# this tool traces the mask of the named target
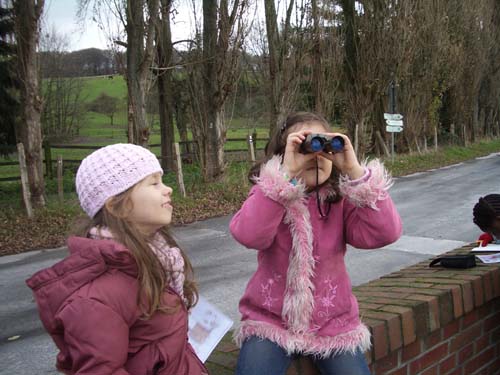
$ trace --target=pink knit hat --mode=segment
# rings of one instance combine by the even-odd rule
[[[86,157],[82,162],[76,174],[76,188],[81,207],[92,218],[104,205],[108,199],[125,191],[146,177],[154,173],[159,172],[163,175],[163,171],[155,155],[147,149],[137,145],[131,144],[114,144],[98,149]]]

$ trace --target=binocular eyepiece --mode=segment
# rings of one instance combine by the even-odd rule
[[[305,154],[319,152],[335,153],[342,152],[345,144],[344,139],[340,136],[331,137],[323,134],[309,134],[300,146],[299,153]]]

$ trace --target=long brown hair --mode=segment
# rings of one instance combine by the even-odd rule
[[[169,280],[160,262],[149,246],[149,238],[138,230],[134,224],[127,219],[129,213],[132,209],[131,192],[134,186],[124,192],[109,199],[101,210],[91,219],[87,218],[78,224],[74,234],[84,237],[89,237],[90,230],[94,227],[107,227],[113,235],[115,240],[125,246],[131,253],[137,263],[138,271],[139,288],[137,302],[143,313],[143,317],[147,319],[157,311],[168,313],[175,313],[180,307],[180,302],[174,306],[164,306],[161,301],[163,292]],[[187,309],[192,308],[198,301],[198,292],[191,263],[185,253],[178,245],[166,226],[158,231],[170,247],[176,246],[180,249],[185,265],[184,297],[188,300]]]
[[[265,147],[265,154],[264,158],[255,164],[251,169],[248,175],[250,183],[255,184],[255,178],[259,176],[261,167],[274,156],[277,155],[283,156],[285,151],[287,138],[290,131],[293,126],[298,124],[313,123],[313,122],[321,124],[324,128],[326,132],[330,132],[331,128],[327,120],[319,114],[311,112],[296,112],[289,115],[281,126],[282,127],[276,128],[272,136]],[[339,180],[339,171],[333,166],[329,179],[320,186],[327,186],[334,190],[335,193],[329,201],[335,202],[341,199],[338,182]]]

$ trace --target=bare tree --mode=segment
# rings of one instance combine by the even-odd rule
[[[39,24],[44,5],[44,0],[14,0],[13,4],[15,24],[15,36],[17,44],[17,59],[18,75],[20,83],[21,121],[16,133],[16,138],[24,145],[31,197],[33,206],[38,207],[45,205],[44,190],[44,180],[42,164],[42,137],[40,117],[42,110],[42,102],[39,93],[37,46],[39,39]]]
[[[67,52],[68,40],[62,35],[58,34],[54,27],[50,32],[44,32],[40,44],[40,63],[42,68],[44,83],[42,89],[42,93],[44,104],[41,120],[45,140],[58,140],[69,139],[77,135],[83,122],[85,109],[83,94],[83,82],[81,78],[67,75],[71,68],[67,63]]]
[[[159,110],[161,137],[161,158],[163,168],[167,170],[173,170],[175,165],[174,160],[173,141],[174,143],[173,91],[172,70],[170,66],[172,62],[173,49],[170,22],[170,15],[172,8],[172,0],[161,0],[161,6],[156,43],[158,68],[157,73],[157,82],[159,98]]]
[[[279,18],[277,14],[274,0],[264,0],[268,50],[270,122],[270,135],[274,132],[275,128],[280,126],[286,116],[296,105],[299,94],[299,87],[302,76],[302,70],[307,63],[306,54],[308,50],[306,46],[307,40],[303,31],[305,24],[305,13],[298,11],[294,0],[287,0],[286,5],[286,13],[280,28],[278,25]],[[294,9],[297,19],[292,27],[292,16]]]
[[[126,33],[126,43],[122,40],[114,40],[114,44],[120,45],[126,48],[126,78],[128,94],[128,142],[145,145],[149,142],[150,130],[146,117],[146,96],[151,86],[152,78],[151,68],[153,64],[155,56],[154,40],[159,11],[159,0],[129,0],[125,2],[120,0],[79,0],[79,11],[80,17],[85,17],[88,7],[93,4],[93,13],[101,28],[106,28],[109,23],[109,17],[114,17],[119,20]],[[117,34],[110,34],[111,38]]]
[[[248,5],[248,0],[233,0],[231,10],[227,0],[203,0],[203,37],[198,33],[194,44],[195,48],[191,53],[191,57],[195,60],[192,65],[188,66],[190,79],[190,92],[192,104],[192,112],[196,119],[192,125],[193,132],[199,143],[201,164],[204,178],[206,182],[219,180],[225,172],[224,147],[226,136],[225,103],[235,84],[239,73],[239,63],[245,30],[243,15]],[[203,48],[199,48],[201,40]]]

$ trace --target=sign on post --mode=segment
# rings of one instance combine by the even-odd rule
[[[389,132],[400,132],[404,129],[403,128],[402,126],[393,126],[387,125],[386,127],[386,131]]]
[[[384,119],[387,120],[401,120],[403,119],[403,115],[399,114],[396,114],[384,113]]]
[[[400,114],[394,114],[384,113],[384,118],[386,121],[386,131],[392,133],[397,132],[401,132],[403,129],[403,116]]]

